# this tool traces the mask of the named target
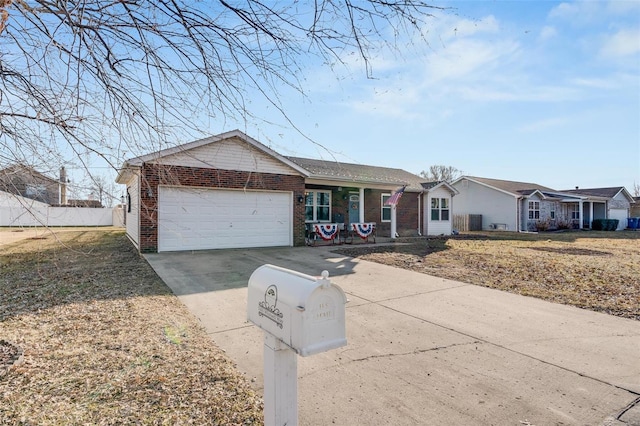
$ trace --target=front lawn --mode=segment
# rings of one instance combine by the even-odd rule
[[[466,233],[457,237],[443,238],[399,239],[400,244],[389,246],[377,246],[345,247],[337,251],[343,254],[440,277],[493,288],[628,318],[640,320],[640,232],[624,231],[616,232],[577,231],[569,232],[532,234],[504,232],[478,233]]]
[[[10,341],[24,350],[23,362],[0,376],[0,424],[48,425],[79,424],[204,424],[237,425],[262,424],[262,402],[225,354],[217,348],[201,326],[136,252],[122,231],[94,229],[80,231],[44,232],[37,237],[0,246],[0,340]]]

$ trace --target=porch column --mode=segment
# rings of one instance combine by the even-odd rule
[[[579,228],[577,229],[583,229],[583,215],[584,213],[583,202],[581,199],[579,202]]]
[[[396,206],[395,204],[391,206],[391,212],[390,233],[390,238],[395,240],[396,236]]]
[[[359,188],[359,222],[361,223],[365,222],[364,201],[364,188]]]
[[[592,229],[593,216],[594,212],[594,203],[592,202],[590,202],[590,210],[589,225],[589,229]]]

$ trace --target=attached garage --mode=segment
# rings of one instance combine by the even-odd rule
[[[286,191],[262,191],[158,186],[158,252],[171,251],[282,246],[291,246],[293,242],[293,193]]]
[[[236,130],[127,160],[119,171],[117,182],[127,185],[128,203],[126,217],[127,235],[141,253],[282,246],[296,246],[305,244],[305,208],[304,199],[306,170],[255,140]]]
[[[609,211],[609,219],[618,219],[619,221],[618,225],[617,230],[621,230],[625,229],[627,225],[628,211],[627,209],[619,209],[611,208]]]

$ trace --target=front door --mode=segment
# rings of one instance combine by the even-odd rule
[[[349,204],[348,211],[349,223],[358,223],[359,221],[359,195],[349,195]]]

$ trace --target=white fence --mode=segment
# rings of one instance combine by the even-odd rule
[[[123,208],[92,208],[70,207],[52,207],[44,203],[0,191],[0,226],[13,226],[20,227],[43,226],[122,226]]]

